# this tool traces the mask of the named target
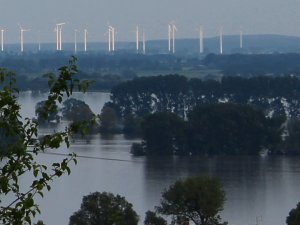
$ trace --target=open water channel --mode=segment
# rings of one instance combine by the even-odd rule
[[[106,191],[125,196],[127,200],[133,204],[134,208],[141,217],[140,224],[142,224],[145,211],[152,210],[159,202],[162,191],[178,179],[191,176],[206,175],[219,177],[224,185],[227,200],[222,215],[223,220],[228,221],[230,225],[248,225],[252,224],[271,225],[283,225],[290,209],[295,207],[300,200],[300,157],[272,157],[266,156],[232,157],[228,156],[200,157],[191,156],[183,157],[134,157],[129,153],[131,144],[140,140],[127,139],[122,135],[106,137],[99,135],[89,136],[89,141],[77,139],[70,149],[63,148],[58,152],[63,153],[74,152],[78,154],[78,165],[72,167],[72,174],[54,182],[51,191],[42,199],[38,199],[42,212],[40,218],[48,225],[67,225],[69,217],[80,208],[81,201],[83,196],[95,191]],[[86,95],[76,94],[74,96],[87,102],[95,113],[100,113],[101,107],[109,98],[109,93],[87,93]],[[35,104],[44,98],[42,94],[35,95],[26,91],[20,96],[19,101],[22,106],[22,115],[33,117]],[[61,155],[39,155],[39,159],[46,164],[61,160]],[[22,183],[27,183],[25,178]]]

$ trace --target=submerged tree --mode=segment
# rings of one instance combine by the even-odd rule
[[[53,121],[57,123],[60,121],[60,118],[58,114],[58,106],[54,104],[52,109],[49,109],[49,112],[47,120],[44,119],[43,112],[45,105],[48,102],[45,100],[43,101],[41,101],[36,104],[35,113],[37,117],[38,123],[41,124],[45,123],[46,122],[53,122]]]
[[[216,178],[202,177],[195,177],[193,178],[188,178],[185,180],[180,180],[176,182],[163,192],[162,197],[161,203],[159,207],[157,207],[158,212],[165,215],[169,215],[173,216],[181,221],[184,220],[189,220],[198,225],[214,225],[221,224],[220,219],[219,213],[223,210],[223,206],[225,201],[225,193],[220,182]]]
[[[49,166],[44,165],[36,160],[36,156],[48,149],[57,149],[64,143],[69,147],[69,137],[75,132],[79,131],[82,125],[78,124],[66,128],[64,132],[57,132],[40,137],[37,122],[27,118],[22,118],[20,114],[21,107],[17,101],[19,92],[16,86],[16,79],[15,74],[2,69],[0,71],[0,80],[2,87],[0,94],[0,116],[1,140],[7,140],[14,139],[14,141],[8,142],[0,151],[6,151],[0,158],[1,167],[0,170],[0,224],[7,225],[15,225],[30,224],[33,217],[41,211],[35,201],[36,194],[42,196],[45,190],[50,190],[52,181],[66,173],[70,174],[69,162],[76,162],[75,155],[71,154],[63,159],[61,162],[55,162]],[[74,57],[69,61],[69,65],[60,68],[58,78],[53,74],[47,74],[50,90],[47,101],[40,107],[39,113],[42,119],[47,120],[51,114],[57,103],[61,103],[64,95],[68,97],[71,95],[75,87],[82,91],[87,90],[88,82],[80,82],[73,77],[77,74],[76,59]],[[28,174],[32,179],[28,187],[21,186],[19,182],[25,175],[28,180]],[[4,197],[8,197],[9,201]]]
[[[132,207],[131,203],[127,202],[125,198],[118,195],[114,195],[111,193],[104,192],[100,193],[96,192],[83,197],[81,208],[70,217],[69,225],[138,225],[138,216]]]
[[[91,120],[93,119],[95,115],[94,114],[88,105],[83,101],[77,99],[71,98],[63,102],[62,115],[64,120],[65,119],[71,121],[80,121]]]

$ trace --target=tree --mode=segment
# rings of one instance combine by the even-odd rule
[[[37,117],[38,123],[40,124],[44,124],[42,123],[49,122],[47,123],[54,121],[57,123],[60,121],[60,118],[58,114],[58,106],[54,104],[52,109],[50,109],[50,111],[46,122],[42,114],[43,112],[43,110],[47,101],[45,100],[37,103],[35,109],[35,113]]]
[[[62,132],[56,132],[42,136],[40,135],[37,122],[27,118],[23,119],[20,114],[20,106],[17,101],[18,94],[18,90],[15,85],[16,81],[15,74],[1,68],[0,73],[0,81],[2,85],[2,90],[0,90],[0,116],[1,138],[15,139],[13,142],[8,142],[4,149],[5,153],[0,158],[1,165],[0,172],[0,224],[7,225],[15,225],[30,224],[33,217],[40,211],[35,201],[36,194],[42,196],[45,190],[50,190],[52,181],[66,173],[70,174],[69,162],[76,162],[75,155],[71,154],[63,159],[61,162],[55,162],[49,166],[44,165],[36,160],[36,156],[48,149],[58,149],[63,142],[69,147],[69,137],[75,132],[80,131],[81,124],[75,124],[67,128]],[[61,103],[64,95],[68,97],[72,94],[74,88],[77,87],[81,91],[86,89],[89,83],[84,81],[80,82],[74,78],[77,71],[76,62],[76,58],[72,57],[68,66],[64,66],[59,69],[59,77],[52,74],[47,74],[50,90],[48,98],[39,111],[41,117],[46,121],[49,117],[56,104]],[[25,177],[33,177],[28,187],[22,186],[21,188],[19,181]],[[5,196],[9,196],[13,201],[6,203],[2,202]]]
[[[258,154],[262,148],[269,148],[274,147],[271,145],[277,145],[282,131],[281,127],[283,120],[279,120],[266,118],[263,112],[248,105],[243,105],[227,103],[220,104],[207,104],[195,107],[188,115],[189,133],[188,137],[190,151],[196,154],[248,154]]]
[[[291,210],[289,213],[289,215],[286,220],[287,225],[299,225],[300,223],[300,202],[298,203],[296,208]]]
[[[184,121],[180,117],[173,113],[165,113],[159,112],[161,113],[156,113],[145,116],[141,125],[142,129],[143,146],[145,150],[146,154],[150,155],[157,154],[169,155],[176,154],[183,154],[185,149],[184,148],[184,137],[185,125]]]
[[[159,216],[154,212],[150,211],[148,211],[147,210],[146,215],[144,222],[145,225],[167,225],[167,221],[163,218]]]
[[[100,132],[106,134],[112,133],[116,133],[120,132],[120,130],[118,126],[119,124],[119,120],[117,114],[114,109],[114,108],[108,106],[104,106],[101,111],[100,118]]]
[[[138,216],[132,207],[132,204],[127,202],[125,198],[118,195],[114,195],[111,193],[104,192],[100,193],[99,192],[95,192],[83,197],[83,200],[80,209],[71,216],[69,221],[69,225],[138,225]]]
[[[288,136],[287,136],[285,141],[284,142],[284,148],[286,149],[286,153],[291,154],[300,154],[300,120],[298,119],[294,119],[296,120],[290,120],[288,124]]]
[[[94,114],[88,105],[83,101],[77,99],[71,98],[63,102],[62,114],[63,118],[67,120],[76,122],[81,121],[91,120],[94,118]]]
[[[213,225],[220,224],[220,217],[218,214],[223,210],[223,206],[225,201],[225,193],[220,182],[216,178],[202,177],[196,177],[192,178],[188,178],[185,180],[179,180],[169,187],[169,189],[163,192],[160,206],[156,208],[158,212],[165,215],[170,215],[183,219],[181,218],[187,219],[193,221],[197,225]]]

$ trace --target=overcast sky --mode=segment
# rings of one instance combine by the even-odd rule
[[[87,27],[89,34],[89,39],[93,41],[106,41],[107,37],[105,34],[108,22],[116,28],[118,40],[134,40],[134,31],[137,24],[144,28],[148,39],[163,39],[167,38],[167,24],[174,21],[178,29],[177,36],[181,38],[186,37],[197,37],[197,28],[201,23],[204,28],[206,36],[216,36],[218,32],[219,27],[223,26],[224,34],[237,34],[241,28],[245,33],[252,34],[257,34],[261,33],[291,35],[300,36],[300,0],[0,0],[1,5],[0,20],[0,27],[6,28],[5,35],[6,41],[13,42],[18,42],[20,34],[17,23],[21,23],[22,27],[31,29],[24,37],[26,42],[36,42],[39,30],[42,42],[54,42],[55,38],[54,27],[56,22],[69,22],[63,29],[63,41],[73,41],[74,37],[74,29],[82,30]],[[83,34],[81,33],[78,39],[83,39]]]

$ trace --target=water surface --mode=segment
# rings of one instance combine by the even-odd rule
[[[72,166],[72,174],[55,181],[52,186],[51,192],[47,193],[43,199],[38,199],[42,212],[39,217],[48,225],[66,225],[71,214],[79,209],[83,196],[95,191],[106,191],[114,193],[124,195],[129,202],[133,203],[135,209],[141,217],[140,224],[142,224],[145,211],[151,210],[159,203],[161,192],[176,180],[192,176],[206,175],[219,177],[223,183],[227,200],[221,217],[230,224],[243,225],[256,224],[256,218],[261,225],[280,225],[284,224],[289,211],[300,201],[300,157],[227,157],[223,156],[209,157],[196,157],[192,156],[182,157],[134,157],[129,154],[131,143],[140,141],[136,139],[127,139],[122,135],[111,136],[91,135],[88,140],[76,140],[70,149],[63,147],[59,153],[67,153],[74,152],[78,154],[78,166]],[[109,100],[109,93],[88,93],[84,98],[80,93],[76,97],[85,100],[95,113],[99,113],[105,101]],[[19,100],[23,107],[22,114],[31,117],[34,113],[34,106],[36,102],[42,100],[42,95],[35,96],[30,93],[24,93]],[[62,160],[63,156],[42,154],[37,159],[47,164],[56,161]],[[26,184],[26,180],[21,181]]]

